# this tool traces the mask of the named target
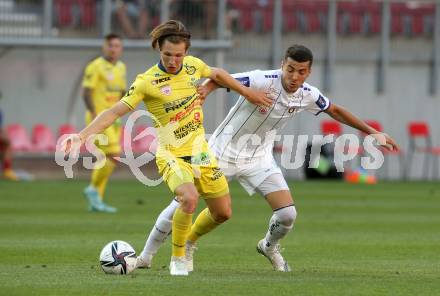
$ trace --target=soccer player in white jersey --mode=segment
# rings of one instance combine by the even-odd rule
[[[312,52],[303,45],[294,45],[287,49],[280,69],[264,71],[258,70],[231,75],[248,87],[269,93],[273,99],[272,107],[264,107],[253,105],[241,96],[212,136],[209,142],[211,148],[218,158],[219,165],[228,179],[236,178],[245,190],[251,195],[256,192],[263,196],[273,211],[265,237],[257,243],[257,251],[269,259],[274,269],[278,271],[287,272],[291,270],[287,262],[280,253],[279,241],[292,230],[297,214],[292,195],[280,169],[275,162],[273,155],[274,135],[285,125],[287,121],[301,111],[306,110],[316,115],[322,112],[326,113],[336,120],[359,130],[367,134],[380,134],[376,130],[369,126],[346,109],[334,104],[315,87],[305,82],[310,73],[313,60]],[[151,267],[152,258],[171,230],[172,216],[179,203],[174,199],[169,206],[161,212],[148,238],[143,251],[138,258],[138,267]],[[199,235],[191,230],[186,247],[186,257],[189,272],[193,269],[193,254]],[[219,86],[209,79],[199,88],[199,92],[203,98]],[[382,134],[385,141],[384,146],[388,149],[398,149],[395,141],[386,134]]]

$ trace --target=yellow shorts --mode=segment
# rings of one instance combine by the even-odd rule
[[[119,155],[121,152],[121,144],[120,142],[122,130],[120,123],[115,123],[101,133],[108,137],[108,144],[106,145],[101,145],[97,142],[95,142],[95,145],[106,155]],[[87,125],[92,121],[92,117],[90,113],[91,112],[86,112],[86,123]]]
[[[194,183],[201,197],[206,198],[215,198],[223,196],[229,192],[228,183],[223,173],[219,168],[216,160],[212,153],[204,152],[202,155],[202,160],[200,163],[200,155],[196,157],[187,156],[183,157],[157,157],[156,162],[160,173],[170,189],[174,193],[177,187],[185,183]]]

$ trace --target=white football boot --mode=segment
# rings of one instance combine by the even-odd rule
[[[171,275],[180,276],[188,276],[188,272],[185,258],[184,256],[180,257],[171,256],[170,267],[170,273]]]
[[[280,252],[280,245],[278,244],[271,249],[268,249],[265,244],[265,239],[261,239],[258,243],[256,248],[258,253],[259,253],[266,257],[271,263],[274,269],[274,270],[284,272],[290,272],[291,270],[289,264],[285,261]]]
[[[136,268],[137,268],[144,269],[142,268],[150,269],[152,265],[152,261],[153,255],[149,254],[146,256],[141,256],[141,255],[136,258]]]

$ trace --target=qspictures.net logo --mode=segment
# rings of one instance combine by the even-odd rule
[[[261,155],[269,156],[273,154],[273,146],[266,143],[281,143],[280,164],[281,168],[288,170],[303,168],[306,164],[309,168],[318,168],[322,162],[321,152],[324,146],[331,147],[332,163],[338,172],[344,172],[347,162],[360,155],[361,168],[368,170],[376,170],[382,167],[384,160],[381,145],[385,145],[386,139],[383,134],[368,135],[362,138],[354,134],[344,134],[337,137],[333,135],[278,135],[275,131],[271,131],[262,136],[254,134],[247,134],[236,138],[233,127],[228,125],[223,134],[210,143],[214,151],[223,151],[218,155],[220,168],[227,169],[228,164],[232,163],[236,166],[248,164],[253,161],[261,161]],[[142,110],[137,110],[128,117],[123,133],[124,137],[123,155],[114,159],[122,164],[127,165],[137,180],[147,186],[156,186],[163,182],[163,178],[151,179],[142,172],[142,167],[155,160],[156,154],[153,147],[157,147],[157,134],[170,135],[163,139],[165,144],[177,147],[186,143],[186,139],[175,139],[175,132],[179,127],[176,121],[164,126],[154,127],[147,127],[132,138],[137,121],[144,116],[158,123],[150,112]],[[81,144],[79,137],[73,139],[71,151],[66,156],[63,150],[66,139],[73,135],[64,135],[58,139],[55,160],[57,164],[63,167],[67,178],[74,178],[73,166],[81,160],[84,168],[91,170],[102,168],[107,160],[104,152],[97,147],[96,142],[100,145],[106,145],[109,141],[107,136],[103,134],[98,134],[90,136],[84,143],[86,153],[80,158]],[[236,151],[253,151],[255,158],[247,157],[224,160],[225,151],[232,148]],[[145,148],[142,154],[134,152],[133,143],[147,137],[154,140],[150,142],[150,149]],[[196,139],[191,143],[193,152],[192,156],[200,154],[201,145],[206,141],[202,139]],[[177,164],[177,158],[171,153],[164,153],[168,164]],[[196,166],[201,164],[192,163]]]

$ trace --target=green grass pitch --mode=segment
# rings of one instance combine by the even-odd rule
[[[299,182],[291,184],[298,212],[294,232],[283,241],[284,253],[294,271],[288,274],[274,272],[266,259],[255,252],[255,244],[264,234],[271,211],[259,196],[250,197],[234,182],[231,186],[233,201],[233,216],[231,220],[200,240],[195,259],[195,271],[188,277],[170,277],[167,267],[171,250],[169,240],[159,251],[150,270],[138,270],[127,276],[114,276],[103,274],[98,262],[99,251],[107,242],[118,239],[127,241],[139,252],[143,246],[145,238],[162,208],[167,205],[171,197],[164,185],[150,189],[134,181],[114,181],[109,185],[107,202],[119,208],[119,213],[114,215],[90,213],[86,212],[86,202],[80,193],[87,182],[73,181],[14,183],[0,181],[0,295],[264,295],[440,295],[440,183],[383,183],[373,186],[325,182]]]

